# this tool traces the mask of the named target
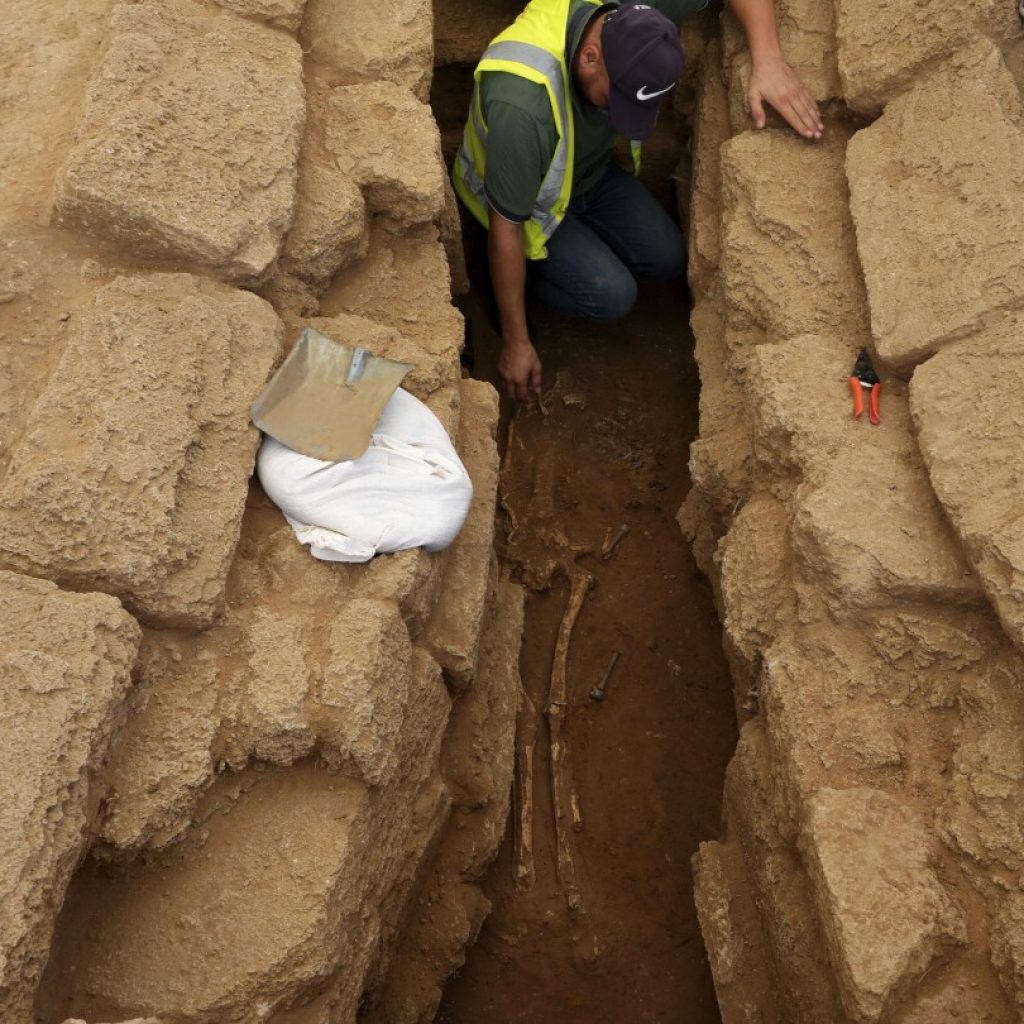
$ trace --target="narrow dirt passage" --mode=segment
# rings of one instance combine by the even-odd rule
[[[524,685],[538,712],[535,776],[535,884],[525,893],[513,881],[512,828],[484,888],[495,907],[464,969],[447,989],[437,1020],[451,1024],[650,1022],[698,1024],[720,1020],[694,909],[689,859],[700,841],[717,834],[724,769],[736,742],[731,686],[710,593],[681,535],[674,516],[688,489],[687,449],[696,431],[699,384],[683,284],[644,285],[636,310],[622,323],[594,326],[534,307],[536,342],[544,364],[546,415],[536,406],[518,411],[504,439],[504,555],[530,590],[521,663]],[[566,730],[583,819],[582,829],[570,835],[583,911],[572,915],[557,877],[545,710],[558,629],[568,601],[570,575],[583,571],[595,577],[569,645]],[[477,376],[494,381],[499,341],[487,321],[479,293],[485,256],[483,232],[467,231],[467,259],[476,290],[462,305],[472,324]],[[441,92],[447,102],[434,104],[448,142],[457,129],[451,93]],[[620,654],[603,702],[588,697],[616,651]],[[629,528],[608,560],[600,558],[603,543],[624,524]],[[649,171],[666,192],[668,152]]]

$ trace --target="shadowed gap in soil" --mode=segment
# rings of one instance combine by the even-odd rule
[[[547,415],[535,407],[518,414],[501,487],[509,513],[501,515],[499,547],[518,578],[535,586],[558,564],[596,577],[577,624],[569,650],[567,730],[583,816],[583,830],[571,836],[584,913],[570,915],[556,875],[546,725],[539,720],[535,777],[535,884],[523,893],[512,882],[512,827],[484,886],[494,908],[463,970],[447,987],[437,1020],[446,1024],[603,1024],[703,1024],[720,1020],[693,904],[690,859],[699,842],[718,833],[724,769],[736,743],[732,692],[709,588],[694,563],[674,517],[689,487],[687,449],[697,430],[699,385],[685,284],[643,284],[636,309],[621,322],[602,326],[571,320],[534,305],[535,340],[544,368]],[[525,686],[543,720],[556,638],[570,589],[566,572],[556,568],[546,589],[529,590],[521,667]],[[495,383],[499,343],[485,313],[486,236],[471,224],[465,234],[472,293],[459,303],[471,324],[476,376]],[[433,100],[450,164],[469,99],[470,70],[437,68]],[[644,156],[651,189],[671,207],[671,175],[679,148],[668,123]],[[588,698],[615,650],[621,655],[602,703]],[[630,527],[609,561],[598,557],[608,529]],[[511,407],[503,409],[501,447],[507,451]]]

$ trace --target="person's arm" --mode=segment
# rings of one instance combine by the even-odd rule
[[[803,137],[817,139],[821,137],[824,127],[817,105],[806,88],[784,59],[778,37],[773,0],[728,0],[745,32],[752,60],[752,70],[748,93],[748,102],[751,115],[757,128],[764,128],[766,121],[763,103],[768,102]]]
[[[526,260],[523,248],[524,224],[510,221],[491,208],[489,212],[488,253],[492,282],[499,313],[502,342],[502,348],[498,363],[498,371],[509,397],[521,402],[528,401],[531,391],[539,392],[541,387],[541,362],[529,336],[525,311]]]
[[[487,157],[484,185],[488,206],[488,254],[493,290],[498,308],[502,345],[497,369],[506,393],[517,401],[528,401],[531,391],[539,392],[541,385],[541,363],[527,331],[525,303],[526,263],[524,244],[525,222],[529,220],[542,181],[553,156],[557,138],[551,123],[550,103],[544,86],[504,72],[485,72],[481,77],[481,100],[488,126]]]

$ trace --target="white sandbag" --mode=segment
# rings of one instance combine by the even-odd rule
[[[257,462],[257,474],[268,497],[282,510],[301,543],[310,545],[313,556],[330,561],[365,562],[377,554],[421,546],[434,552],[450,545],[462,527],[472,498],[472,484],[443,426],[425,404],[399,388],[384,408],[365,454],[357,460],[336,463],[317,460],[293,451],[269,436],[264,436]]]

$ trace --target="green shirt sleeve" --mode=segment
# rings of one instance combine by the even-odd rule
[[[481,74],[481,103],[487,130],[487,160],[484,177],[484,186],[487,200],[499,214],[515,223],[529,220],[536,197],[553,156],[557,139],[551,126],[550,104],[544,87],[515,75],[493,71]]]

